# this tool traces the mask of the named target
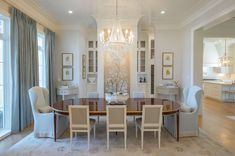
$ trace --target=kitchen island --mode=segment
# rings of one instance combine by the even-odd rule
[[[215,80],[217,81],[204,81],[203,86],[204,92],[204,96],[207,97],[211,98],[224,102],[235,102],[235,83],[230,82],[226,82]]]

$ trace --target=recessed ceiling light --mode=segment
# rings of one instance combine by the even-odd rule
[[[163,10],[159,13],[163,14],[167,13]]]
[[[74,12],[71,10],[69,10],[68,13],[71,14]]]

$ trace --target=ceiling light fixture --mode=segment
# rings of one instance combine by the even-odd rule
[[[69,10],[68,13],[71,14],[74,12],[71,10]]]
[[[133,30],[127,29],[122,29],[122,27],[118,19],[118,5],[117,0],[116,1],[116,17],[115,22],[112,27],[112,29],[109,28],[105,29],[102,30],[99,35],[100,40],[103,45],[107,47],[112,47],[113,49],[118,48],[118,49],[126,47],[127,45],[131,45],[133,43],[134,35],[132,31]]]
[[[227,50],[226,43],[226,38],[225,41],[225,51],[224,56],[220,57],[219,58],[218,63],[219,61],[219,66],[223,67],[227,67],[232,65],[233,63],[233,58],[229,56],[226,55],[226,48]]]
[[[159,13],[163,14],[167,13],[163,10]]]

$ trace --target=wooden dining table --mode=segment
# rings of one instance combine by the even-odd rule
[[[162,105],[163,107],[163,112],[162,114],[164,119],[165,114],[166,115],[175,115],[176,117],[176,131],[177,129],[176,136],[176,140],[179,141],[179,116],[180,104],[176,102],[165,99],[151,98],[130,98],[124,103],[114,103],[117,104],[125,104],[127,107],[127,116],[141,116],[142,114],[143,105]],[[89,112],[90,116],[106,116],[106,105],[108,105],[108,102],[104,99],[106,98],[77,98],[75,99],[71,99],[59,101],[53,104],[52,109],[53,107],[54,117],[54,141],[56,142],[56,126],[57,115],[63,115],[68,116],[69,114],[68,107],[71,105],[89,105]]]

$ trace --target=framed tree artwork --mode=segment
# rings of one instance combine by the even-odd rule
[[[174,53],[172,52],[163,52],[162,55],[162,65],[165,66],[173,66],[174,62]]]
[[[162,69],[162,79],[165,80],[173,80],[173,67],[171,66],[163,66]]]

